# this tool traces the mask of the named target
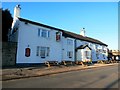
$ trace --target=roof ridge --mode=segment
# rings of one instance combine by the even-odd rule
[[[89,37],[85,36],[85,37],[79,34],[75,33],[65,30],[54,27],[44,24],[38,22],[32,21],[31,20],[18,17],[19,20],[22,21],[26,22],[37,25],[41,26],[52,29],[56,30],[61,31],[63,32],[63,36],[68,37],[76,38],[77,39],[86,41],[91,42],[98,44],[104,45],[107,46],[107,45],[100,41],[96,39]]]

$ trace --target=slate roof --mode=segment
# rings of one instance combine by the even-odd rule
[[[95,39],[88,37],[85,36],[85,37],[81,35],[74,33],[61,29],[57,28],[47,25],[40,23],[29,20],[21,18],[18,18],[19,20],[24,22],[36,25],[48,28],[60,31],[64,32],[63,33],[64,38],[65,37],[69,37],[81,40],[90,42],[102,45],[108,46],[108,45],[96,39]]]

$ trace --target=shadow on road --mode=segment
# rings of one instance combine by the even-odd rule
[[[104,90],[110,90],[106,88],[110,88],[112,87],[116,84],[119,84],[119,82],[120,84],[120,78],[116,80],[109,84],[109,85],[105,87],[106,89]],[[119,87],[119,85],[118,85],[118,89]]]

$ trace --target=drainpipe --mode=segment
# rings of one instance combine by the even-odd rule
[[[74,41],[74,57],[75,63],[77,61],[76,54],[77,54],[75,48],[76,50],[77,45],[76,38]]]

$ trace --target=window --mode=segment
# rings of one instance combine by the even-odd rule
[[[47,37],[47,31],[46,30],[42,30],[41,33],[41,37]]]
[[[67,39],[67,43],[68,45],[72,45],[73,44],[73,40],[69,39]]]
[[[93,47],[92,43],[89,43],[89,47],[93,48],[91,47]]]
[[[50,49],[48,48],[50,47],[47,47],[47,51],[46,56],[49,56]]]
[[[40,36],[40,29],[38,29],[38,36]]]
[[[105,60],[105,55],[103,53],[103,57]]]
[[[103,50],[103,53],[106,53],[106,50]]]
[[[45,38],[50,36],[50,31],[43,29],[38,29],[38,36],[44,37]]]
[[[96,56],[98,60],[99,58],[99,51],[96,51]]]
[[[40,54],[41,58],[45,58],[46,54],[45,56],[46,52],[46,47],[41,47],[40,50]]]
[[[72,51],[68,51],[67,54],[67,55],[70,59],[71,57],[72,59],[73,53]]]
[[[37,46],[36,55],[36,56],[40,56],[42,58],[48,57],[49,56],[50,48],[48,47],[43,47]]]
[[[39,56],[39,46],[37,46],[36,56]]]
[[[91,52],[89,51],[85,51],[86,60],[87,59],[91,59]]]

